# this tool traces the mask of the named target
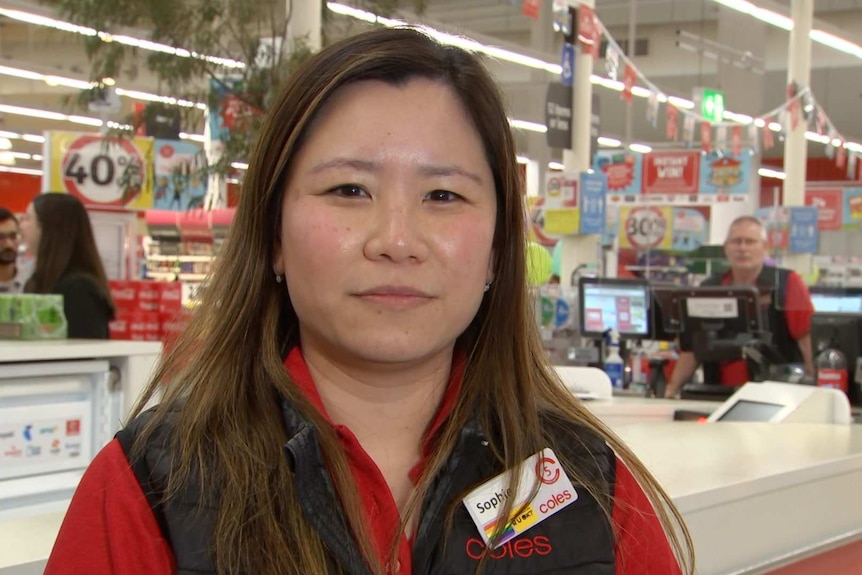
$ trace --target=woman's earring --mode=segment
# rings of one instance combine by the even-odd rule
[[[277,273],[275,273],[275,278],[276,282],[280,284],[282,282],[283,278],[283,277],[281,274]]]
[[[488,292],[491,286],[492,282],[488,281],[484,286],[484,292]]]

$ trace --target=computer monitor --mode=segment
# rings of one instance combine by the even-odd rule
[[[651,339],[658,341],[675,341],[681,329],[681,320],[678,307],[677,299],[675,295],[680,286],[674,284],[654,282],[650,282],[651,295],[650,318],[652,329]]]
[[[637,279],[610,279],[590,277],[582,277],[579,282],[580,322],[580,333],[586,337],[600,338],[608,329],[615,329],[623,339],[644,339],[649,337],[651,332],[649,311],[650,301],[650,289],[648,281]]]
[[[810,290],[812,304],[816,312],[825,313],[843,314],[847,313],[852,314],[862,314],[862,289],[858,288],[814,287]]]
[[[743,359],[743,348],[763,337],[764,333],[758,290],[751,286],[680,288],[673,293],[672,298],[680,316],[680,350],[693,351],[698,361],[730,361]]]
[[[862,314],[834,313],[821,313],[817,312],[812,317],[810,332],[812,345],[816,359],[819,348],[823,345],[839,349],[845,356],[848,366],[848,398],[853,405],[862,405],[862,391],[855,381],[856,367],[858,359],[862,356]]]

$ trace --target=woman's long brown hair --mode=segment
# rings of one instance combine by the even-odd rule
[[[434,477],[453,450],[459,430],[475,417],[493,437],[490,445],[502,468],[511,468],[553,441],[540,421],[540,414],[580,425],[602,436],[629,468],[650,497],[686,573],[693,573],[693,547],[681,518],[666,493],[629,449],[564,388],[545,358],[534,320],[525,278],[525,223],[523,198],[512,138],[499,90],[477,57],[460,49],[440,45],[419,30],[379,29],[351,37],[317,53],[294,75],[270,110],[251,161],[232,228],[207,286],[206,294],[182,337],[164,359],[132,417],[163,390],[160,406],[140,437],[138,452],[155,426],[171,417],[170,409],[179,407],[179,415],[171,420],[175,463],[169,484],[169,494],[181,488],[192,474],[204,485],[218,485],[218,509],[212,548],[218,573],[327,573],[326,551],[317,533],[304,522],[282,447],[287,439],[277,399],[282,397],[293,403],[316,427],[322,453],[359,548],[376,573],[383,573],[364,527],[358,493],[337,436],[293,384],[282,363],[286,353],[299,340],[298,321],[283,284],[275,282],[272,266],[288,169],[316,114],[338,89],[352,82],[371,79],[398,84],[420,77],[442,82],[455,91],[482,139],[494,177],[498,200],[493,284],[474,319],[456,345],[467,354],[468,363],[458,403],[442,429],[437,446],[407,506],[416,510]],[[567,464],[571,479],[594,494],[610,518],[612,502],[607,488],[592,475]]]

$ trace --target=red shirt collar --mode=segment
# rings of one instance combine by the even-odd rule
[[[466,365],[466,358],[464,354],[456,351],[454,355],[448,383],[438,410],[423,438],[422,451],[426,458],[432,447],[434,437],[454,408],[459,397]],[[333,423],[324,406],[318,390],[306,363],[300,347],[296,346],[289,353],[284,363],[286,369],[305,397],[333,427],[340,427]]]

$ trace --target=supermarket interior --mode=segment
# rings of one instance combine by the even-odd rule
[[[417,26],[438,43],[475,53],[499,86],[512,136],[527,239],[524,257],[529,308],[549,365],[579,406],[623,441],[667,493],[690,533],[698,575],[857,575],[862,572],[862,161],[862,73],[862,1],[848,0],[229,0],[166,3],[159,0],[0,0],[0,575],[101,572],[47,564],[75,492],[89,465],[127,423],[162,360],[200,310],[233,305],[207,296],[213,274],[227,282],[229,270],[257,269],[252,253],[244,269],[230,236],[236,221],[270,222],[237,215],[249,186],[268,186],[258,141],[283,84],[329,46],[371,30]],[[531,567],[490,551],[487,573],[564,573]],[[273,278],[287,301],[296,278],[275,265]],[[375,296],[375,302],[410,299],[401,293]],[[495,298],[495,277],[489,276],[484,293]],[[195,334],[221,331],[202,321]],[[319,249],[348,250],[333,240]],[[336,259],[321,255],[313,271]],[[482,222],[477,222],[474,242],[482,243]],[[320,223],[334,231],[347,220]],[[392,223],[387,234],[408,233]]]

